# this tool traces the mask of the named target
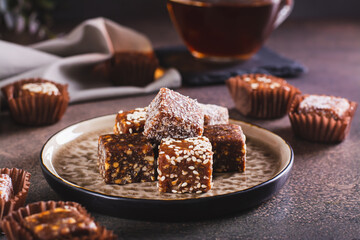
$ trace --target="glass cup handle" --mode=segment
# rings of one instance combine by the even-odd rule
[[[281,8],[278,14],[277,19],[276,19],[274,24],[274,28],[277,28],[290,14],[292,10],[294,5],[294,1],[292,0],[282,0],[280,6]]]

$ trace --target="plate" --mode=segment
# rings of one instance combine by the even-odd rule
[[[118,217],[142,219],[161,219],[166,220],[205,218],[228,214],[253,207],[267,200],[283,186],[288,178],[293,164],[293,152],[291,146],[279,136],[265,129],[242,121],[230,120],[231,123],[240,125],[246,135],[247,153],[246,171],[242,173],[230,173],[214,174],[214,186],[209,192],[201,194],[181,194],[161,193],[157,191],[156,182],[146,183],[135,183],[123,185],[110,185],[104,183],[97,169],[97,141],[99,136],[103,134],[112,133],[113,126],[116,115],[106,115],[77,123],[66,128],[53,135],[44,145],[40,154],[40,162],[43,173],[48,183],[63,199],[79,202],[90,210]]]

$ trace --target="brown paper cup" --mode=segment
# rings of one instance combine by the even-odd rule
[[[53,209],[59,207],[70,206],[74,207],[81,213],[93,219],[86,209],[79,204],[74,202],[66,202],[58,201],[60,202],[50,201],[46,202],[43,201],[39,202],[32,203],[11,213],[3,220],[2,225],[3,230],[9,240],[16,240],[20,239],[25,240],[30,240],[34,239],[30,232],[25,228],[24,228],[22,223],[25,217],[45,211]],[[105,240],[116,239],[116,235],[111,231],[102,226],[96,222],[98,228],[97,232],[90,236],[73,238],[74,239],[87,239],[91,240],[100,239]]]
[[[298,136],[304,139],[311,141],[327,143],[333,143],[340,142],[344,140],[348,134],[350,130],[352,120],[357,107],[357,102],[350,102],[350,108],[347,115],[343,118],[338,120],[324,116],[317,115],[312,113],[307,114],[303,113],[298,113],[298,107],[300,103],[304,98],[304,96],[297,96],[292,103],[288,114],[294,133]]]
[[[15,121],[21,124],[28,125],[45,125],[52,124],[60,120],[64,114],[67,108],[69,100],[69,97],[67,89],[67,85],[60,84],[50,81],[42,79],[25,79],[6,86],[2,88],[2,90],[8,102],[10,110],[12,116]],[[60,91],[60,95],[54,95],[40,94],[21,96],[17,96],[17,93],[23,84],[28,83],[42,83],[45,82],[49,82],[55,84]]]
[[[106,62],[97,66],[95,70],[96,71],[103,74],[107,78],[116,86],[145,86],[154,81],[154,75],[156,70],[158,66],[158,61],[155,55],[151,52],[147,53],[137,52],[119,52],[114,54],[112,58]]]
[[[0,200],[0,228],[1,226],[1,220],[6,216],[12,211],[16,210],[21,207],[24,206],[28,192],[30,184],[30,178],[31,174],[28,172],[21,169],[11,168],[13,169],[5,168],[1,168],[0,170],[0,174],[8,174],[12,180],[14,196],[9,201],[5,201],[1,199]]]
[[[260,86],[256,89],[252,89],[249,84],[236,77],[234,77],[227,80],[226,84],[235,104],[235,108],[243,115],[249,117],[265,119],[270,119],[283,117],[288,111],[290,107],[292,101],[297,94],[301,94],[300,90],[285,82],[285,80],[281,87],[275,88],[269,88]]]

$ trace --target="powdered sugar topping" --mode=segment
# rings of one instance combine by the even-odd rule
[[[306,111],[315,109],[321,111],[331,110],[335,112],[338,116],[338,117],[342,117],[346,111],[350,108],[350,104],[348,100],[344,98],[335,97],[331,96],[313,95],[308,95],[310,96],[306,96],[299,106],[299,110]]]

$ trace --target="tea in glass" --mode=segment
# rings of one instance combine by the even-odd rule
[[[279,16],[280,11],[286,6],[292,5],[292,1],[272,0],[173,0],[168,0],[167,5],[170,16],[174,24],[189,50],[196,58],[213,60],[218,61],[230,61],[236,59],[244,60],[249,58],[258,51],[272,31],[278,24]],[[284,12],[281,17],[284,18]]]

